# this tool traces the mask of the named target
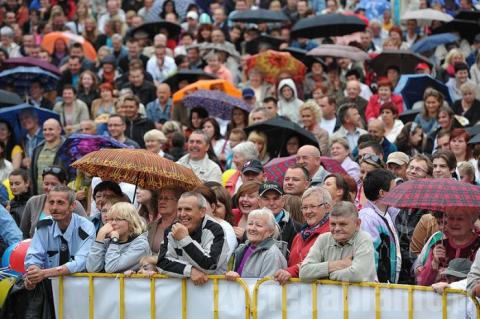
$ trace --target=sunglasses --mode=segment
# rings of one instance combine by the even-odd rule
[[[374,154],[366,154],[361,157],[360,158],[360,162],[365,162],[374,166],[376,166],[379,168],[383,168],[384,166],[383,160],[378,156]]]
[[[64,173],[62,169],[58,167],[54,167],[48,166],[49,167],[45,167],[42,172],[42,175],[51,174],[49,173],[58,174]]]

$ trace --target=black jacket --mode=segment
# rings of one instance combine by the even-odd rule
[[[133,140],[138,143],[141,148],[145,148],[145,144],[143,138],[144,134],[150,130],[155,129],[155,124],[150,120],[144,117],[139,116],[133,121],[126,119],[127,127],[125,135]]]
[[[131,83],[127,82],[127,83],[123,85],[122,89],[126,89],[127,88],[132,90],[133,94],[137,96],[140,100],[142,104],[146,106],[149,102],[153,101],[157,98],[156,93],[156,88],[154,84],[152,82],[144,80],[143,84],[141,86],[137,87],[133,86]]]

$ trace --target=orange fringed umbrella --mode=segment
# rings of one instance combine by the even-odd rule
[[[68,46],[71,42],[77,42],[82,44],[84,50],[85,56],[89,59],[93,61],[97,59],[97,54],[95,49],[91,43],[87,41],[84,37],[68,32],[50,32],[43,37],[41,44],[41,46],[51,54],[54,52],[55,43],[58,39],[62,39]]]
[[[263,76],[265,81],[274,84],[278,82],[279,75],[282,73],[288,73],[295,82],[303,82],[307,69],[305,65],[299,60],[295,58],[288,52],[280,52],[272,50],[267,50],[267,51],[254,55],[247,60],[247,67],[246,74],[253,68],[258,69]]]
[[[233,84],[227,81],[220,79],[216,79],[212,80],[200,80],[193,83],[185,87],[173,94],[173,102],[175,103],[182,100],[187,95],[198,90],[219,90],[230,96],[237,98],[242,98],[242,94],[240,90],[236,88]]]
[[[146,150],[132,149],[103,149],[101,150],[92,152],[80,159],[74,162],[71,166],[93,176],[118,182],[127,182],[146,189],[161,189],[167,187],[173,187],[180,188],[184,190],[191,190],[202,183],[196,176],[192,170],[163,158],[157,154]]]

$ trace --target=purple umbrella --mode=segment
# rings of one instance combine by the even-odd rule
[[[4,61],[3,64],[6,68],[13,68],[19,66],[36,66],[42,69],[50,72],[56,75],[60,76],[62,74],[61,73],[60,69],[56,67],[56,66],[42,60],[36,58],[28,57],[23,57],[19,58],[11,58]]]
[[[241,109],[248,113],[249,113],[251,109],[248,104],[237,98],[228,95],[221,91],[201,90],[192,93],[183,99],[183,102],[186,107],[191,108],[199,107],[203,108],[208,112],[210,116],[218,117],[225,120],[229,120],[231,117],[232,109],[236,107]]]

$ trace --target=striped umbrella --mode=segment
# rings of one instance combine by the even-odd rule
[[[28,92],[30,87],[33,82],[39,82],[42,86],[45,91],[55,90],[59,77],[48,71],[44,70],[39,67],[34,67],[21,66],[5,70],[0,73],[0,85],[10,86],[14,86],[17,91],[24,92]]]
[[[166,187],[173,187],[180,188],[184,190],[191,190],[200,185],[201,181],[196,176],[192,170],[162,157],[155,153],[141,149],[102,149],[102,150],[91,152],[79,160],[75,161],[71,166],[93,176],[97,176],[105,180],[111,180],[119,183],[124,182],[134,184],[138,187],[149,189],[155,189],[159,190]]]

